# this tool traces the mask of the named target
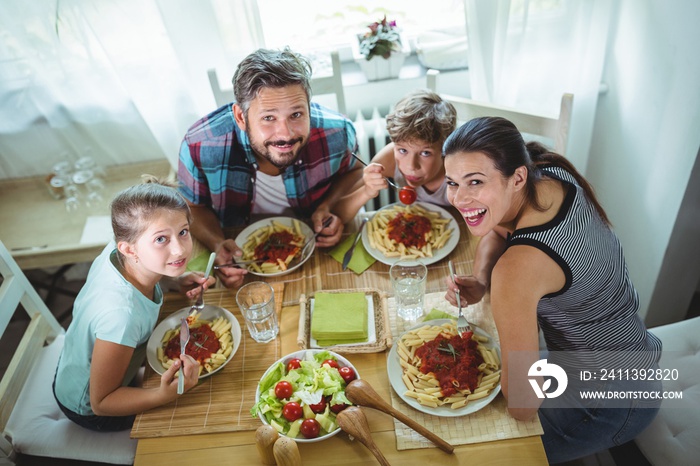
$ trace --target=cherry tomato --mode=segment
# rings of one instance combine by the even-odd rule
[[[338,369],[339,367],[338,362],[332,359],[327,359],[322,362],[322,365],[328,364],[331,367]]]
[[[415,189],[409,186],[405,186],[400,189],[398,197],[400,201],[404,204],[409,205],[415,202],[417,197],[417,193],[416,193]]]
[[[301,367],[299,358],[292,358],[287,364],[287,371],[290,371],[294,369],[298,369]]]
[[[316,404],[310,404],[309,406],[312,411],[317,414],[322,413],[325,411],[327,404],[326,399],[322,397],[320,402]]]
[[[303,413],[303,410],[300,404],[296,402],[288,402],[284,407],[282,413],[285,418],[289,421],[292,422],[302,417]]]
[[[320,426],[319,422],[314,419],[305,419],[302,423],[300,427],[300,431],[305,438],[309,439],[318,437],[320,430]]]
[[[330,409],[333,413],[337,414],[348,407],[348,405],[343,403],[337,403],[339,404],[332,405],[331,404]]]
[[[354,369],[348,366],[346,366],[338,369],[338,371],[345,382],[346,384],[351,382],[351,381],[356,379],[356,375]]]
[[[275,396],[280,399],[285,399],[291,396],[293,392],[293,388],[290,382],[284,380],[277,383],[274,390],[275,392]]]

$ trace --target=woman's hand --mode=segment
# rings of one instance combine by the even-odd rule
[[[240,258],[243,254],[242,250],[238,247],[233,239],[226,239],[217,246],[215,264],[218,265],[227,264],[235,262],[234,258]],[[215,272],[226,288],[236,288],[241,286],[248,271],[244,268],[232,267],[227,267],[216,270]]]
[[[486,290],[486,285],[481,282],[475,277],[470,275],[471,276],[455,276],[456,286],[451,277],[446,277],[446,281],[448,288],[445,298],[454,306],[457,306],[455,290],[460,289],[461,305],[465,306],[479,302],[485,294]]]
[[[365,193],[372,198],[377,197],[382,189],[388,188],[388,183],[384,176],[384,166],[378,163],[371,163],[363,169],[363,178]]]

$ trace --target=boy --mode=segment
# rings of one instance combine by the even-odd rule
[[[337,207],[337,213],[345,223],[351,220],[363,205],[378,195],[380,190],[388,187],[385,177],[392,177],[399,186],[409,186],[415,189],[418,201],[446,206],[450,205],[446,198],[445,172],[442,155],[442,146],[445,140],[456,128],[457,117],[455,108],[449,103],[442,100],[439,95],[428,90],[415,90],[403,97],[396,105],[395,110],[386,117],[387,130],[392,142],[379,151],[368,166],[364,168],[363,181],[350,195],[345,197]]]

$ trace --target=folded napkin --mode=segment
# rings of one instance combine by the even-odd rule
[[[366,250],[361,239],[360,240],[355,247],[352,257],[347,267],[359,275],[376,262],[376,259],[371,256]],[[349,250],[353,243],[355,238],[355,234],[352,234],[327,253],[341,264],[342,264],[345,252]]]
[[[438,309],[434,308],[423,318],[424,322],[429,320],[446,319],[457,319],[457,316],[448,313]]]
[[[361,292],[341,293],[328,293],[318,292],[315,294],[311,326],[311,336],[317,340],[319,346],[331,346],[339,344],[345,344],[362,342],[368,340],[368,306],[365,294]]]
[[[200,254],[193,258],[189,261],[187,266],[187,270],[193,272],[200,272],[204,273],[206,269],[211,252],[205,248]]]

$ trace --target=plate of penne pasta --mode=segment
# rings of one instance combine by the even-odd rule
[[[180,350],[180,341],[179,336],[182,317],[187,318],[190,329],[190,338],[185,351],[200,363],[200,379],[210,376],[224,367],[233,357],[237,350],[241,340],[241,328],[236,318],[226,309],[216,306],[205,304],[203,310],[191,314],[191,308],[187,307],[179,310],[167,317],[156,326],[147,344],[147,359],[152,369],[159,374],[163,374],[172,364],[174,359],[179,358]]]
[[[387,361],[388,376],[393,389],[402,400],[418,411],[441,417],[455,417],[467,415],[477,411],[489,404],[500,392],[501,361],[499,348],[486,332],[475,326],[461,338],[457,333],[456,322],[451,319],[437,319],[418,324],[401,335],[390,350]]]
[[[395,203],[378,210],[362,231],[362,239],[364,247],[371,256],[384,264],[391,265],[401,259],[418,259],[423,263],[427,265],[437,262],[447,256],[458,244],[460,231],[457,223],[453,216],[445,209],[437,205],[426,203],[416,203],[409,205]]]
[[[304,249],[305,244],[309,240],[313,241],[314,232],[308,225],[297,219],[289,217],[271,217],[251,224],[239,233],[235,239],[236,244],[243,250],[243,256],[235,261],[248,262],[244,267],[252,274],[267,277],[283,275],[290,273],[303,265],[311,256],[315,248],[315,243]]]

